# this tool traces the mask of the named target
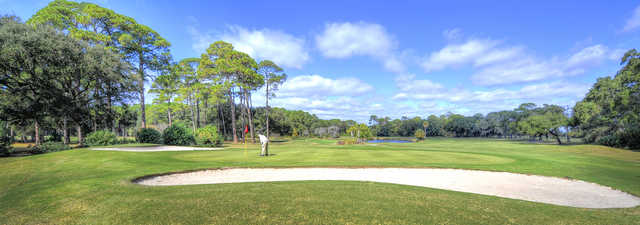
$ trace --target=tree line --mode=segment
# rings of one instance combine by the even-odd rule
[[[174,60],[169,50],[170,43],[153,30],[129,17],[91,3],[54,0],[25,22],[14,16],[0,17],[0,114],[2,136],[32,136],[36,144],[41,144],[43,135],[68,144],[73,134],[82,146],[84,133],[106,130],[121,136],[133,135],[140,128],[154,127],[161,130],[178,122],[195,130],[213,124],[230,141],[255,140],[256,133],[302,136],[318,136],[317,128],[336,127],[341,134],[359,133],[375,136],[414,136],[418,130],[427,136],[480,137],[528,137],[532,139],[551,137],[562,144],[561,136],[583,137],[586,142],[621,147],[638,148],[640,137],[640,86],[640,54],[634,50],[628,51],[621,60],[622,69],[613,77],[600,78],[582,101],[578,102],[571,111],[562,106],[525,103],[515,109],[470,116],[449,113],[445,115],[394,119],[372,115],[368,122],[368,130],[353,120],[323,120],[309,113],[269,107],[269,101],[287,77],[282,68],[270,60],[257,61],[247,54],[234,49],[232,44],[222,41],[213,42],[199,57]],[[266,97],[265,107],[254,107],[251,96],[262,90]],[[151,84],[150,92],[156,94],[152,104],[145,104],[145,81]]]
[[[568,118],[565,113],[567,111],[561,107],[553,105],[546,105],[538,106],[532,103],[526,103],[513,110],[507,110],[496,112],[492,112],[485,115],[479,113],[472,116],[466,116],[458,114],[449,113],[439,116],[431,115],[426,118],[416,117],[411,118],[405,117],[393,120],[388,117],[379,117],[375,115],[370,116],[369,123],[373,134],[377,136],[414,136],[417,131],[424,132],[425,136],[477,137],[493,137],[510,138],[526,136],[539,139],[551,136],[561,143],[560,137],[567,129],[567,124]]]

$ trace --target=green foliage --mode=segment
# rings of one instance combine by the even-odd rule
[[[613,147],[624,148],[626,147],[632,149],[640,149],[640,127],[632,127],[615,133],[615,134],[603,136],[598,138],[595,142],[597,144]]]
[[[102,131],[96,131],[89,134],[86,138],[86,144],[90,146],[102,146],[118,144],[117,136],[112,132],[104,130],[100,130]]]
[[[7,132],[3,123],[0,123],[0,156],[7,155],[11,153],[12,147],[11,148],[12,141],[10,136],[9,138],[9,132]]]
[[[355,125],[350,127],[347,131],[348,135],[349,134],[356,139],[358,143],[362,143],[366,140],[372,137],[372,134],[369,128],[366,124],[357,124]]]
[[[62,135],[57,132],[54,132],[49,135],[50,136],[45,137],[45,142],[62,142]]]
[[[425,132],[423,130],[419,129],[418,128],[415,132],[414,136],[418,139],[416,140],[424,140],[425,138]]]
[[[71,147],[61,142],[46,142],[39,145],[35,146],[30,149],[30,153],[34,154],[38,154],[54,152],[62,151],[71,149]]]
[[[162,136],[164,143],[168,145],[177,145],[181,146],[192,145],[196,142],[195,141],[194,137],[190,129],[180,124],[173,124],[173,125],[165,129]]]
[[[583,133],[587,142],[592,143],[598,143],[610,146],[633,148],[640,148],[637,139],[638,135],[637,128],[640,123],[640,53],[633,49],[631,49],[622,57],[621,62],[624,66],[614,77],[607,77],[599,78],[586,95],[584,99],[576,104],[574,108],[574,117],[572,121]]]
[[[208,126],[201,128],[197,129],[195,137],[196,142],[198,145],[207,146],[212,146],[214,147],[221,146],[223,142],[223,138],[218,132],[217,126],[209,125]]]
[[[136,139],[138,143],[147,143],[158,144],[162,143],[162,137],[160,132],[152,128],[143,128],[138,131],[136,135]]]

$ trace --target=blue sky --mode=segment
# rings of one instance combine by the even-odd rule
[[[171,51],[175,59],[199,56],[209,44],[217,40],[225,40],[257,59],[270,59],[283,66],[290,77],[271,104],[291,109],[303,109],[324,118],[356,119],[363,122],[371,115],[397,117],[438,115],[450,112],[468,115],[515,108],[524,102],[570,105],[581,99],[598,77],[613,75],[619,68],[620,57],[625,51],[640,45],[640,3],[632,1],[459,1],[455,3],[418,1],[191,1],[161,1],[143,0],[131,1],[99,0],[93,2],[131,17],[155,30],[172,43]],[[17,15],[26,20],[48,2],[40,0],[0,0],[0,13]],[[261,94],[254,94],[254,106],[265,101]]]

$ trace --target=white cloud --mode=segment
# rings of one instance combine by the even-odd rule
[[[452,28],[454,29],[450,29],[444,30],[442,34],[445,39],[450,40],[455,40],[459,39],[462,35],[462,30],[459,28]]]
[[[584,66],[588,64],[592,64],[601,62],[604,58],[608,57],[606,55],[609,51],[607,47],[597,44],[599,45],[594,45],[583,49],[569,57],[566,63],[568,67]]]
[[[247,29],[240,26],[231,26],[222,33],[218,35],[214,35],[210,33],[201,33],[193,26],[189,26],[187,29],[193,40],[192,48],[197,52],[203,53],[210,44],[218,40],[222,40],[233,44],[236,50],[246,53],[259,60],[268,59],[273,61],[281,66],[293,68],[301,68],[310,58],[309,54],[305,48],[305,40],[286,33],[281,31],[268,29],[254,30]]]
[[[376,56],[387,55],[393,49],[394,45],[391,37],[381,25],[361,22],[359,23],[334,23],[326,24],[324,32],[320,35],[316,36],[316,43],[318,48],[326,58],[346,58],[355,55],[363,55]]]
[[[267,29],[257,30],[249,30],[239,26],[232,26],[228,32],[224,33],[221,37],[222,40],[227,41],[233,44],[237,50],[244,52],[255,58],[262,59],[269,59],[282,66],[296,68],[301,68],[309,59],[309,55],[304,46],[305,40],[280,31]]]
[[[550,78],[557,78],[585,73],[587,69],[597,65],[608,59],[617,60],[623,54],[620,49],[612,50],[603,45],[598,44],[585,47],[570,55],[561,57],[556,56],[545,59],[540,59],[525,51],[525,46],[508,46],[500,41],[489,39],[472,39],[460,43],[451,43],[425,57],[421,65],[426,72],[471,65],[475,70],[470,79],[477,85],[495,85],[546,80]],[[455,31],[446,31],[443,33],[448,34]]]
[[[384,68],[395,73],[399,73],[404,71],[405,67],[396,54],[395,51],[397,45],[392,36],[386,30],[382,25],[362,22],[354,23],[346,22],[344,23],[330,23],[326,24],[323,33],[315,37],[316,45],[324,57],[331,58],[342,59],[354,56],[369,56],[383,63]]]
[[[511,90],[503,88],[499,88],[486,91],[482,90],[478,90],[474,91],[462,89],[446,89],[440,84],[427,80],[417,80],[414,75],[400,76],[396,81],[399,91],[393,97],[394,100],[440,100],[450,102],[466,103],[475,102],[492,102],[492,104],[502,101],[517,101],[522,102],[532,100],[550,100],[564,97],[573,99],[582,97],[588,90],[591,85],[585,84],[573,83],[558,81],[528,85],[516,90]]]
[[[373,90],[372,86],[356,78],[343,78],[333,79],[324,77],[317,75],[303,75],[301,76],[297,76],[290,79],[285,82],[280,89],[279,94],[284,97],[290,97],[294,96],[303,97],[332,96],[358,96],[369,92]]]
[[[422,66],[426,72],[443,69],[448,67],[457,66],[475,61],[477,59],[489,50],[496,46],[499,42],[491,40],[477,40],[473,39],[461,44],[452,44],[448,45],[436,52],[431,53],[429,57],[422,63]]]
[[[624,32],[626,32],[634,30],[639,27],[640,27],[640,6],[639,6],[635,8],[631,17],[627,20],[625,25],[623,29]]]

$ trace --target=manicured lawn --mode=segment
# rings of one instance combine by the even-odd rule
[[[336,140],[304,139],[272,143],[270,151],[276,155],[272,157],[259,157],[259,145],[254,145],[226,144],[226,150],[214,151],[165,152],[127,152],[93,151],[82,149],[25,157],[0,158],[0,224],[76,223],[85,224],[146,224],[151,223],[212,224],[350,224],[409,224],[414,223],[477,224],[638,224],[640,220],[640,207],[625,209],[582,209],[465,193],[401,185],[366,182],[320,181],[230,184],[151,187],[132,184],[130,179],[151,174],[209,168],[232,167],[440,167],[502,171],[572,178],[602,184],[640,196],[640,153],[591,145],[579,145],[563,146],[484,139],[455,139],[439,138],[417,143],[362,145],[336,145]]]

